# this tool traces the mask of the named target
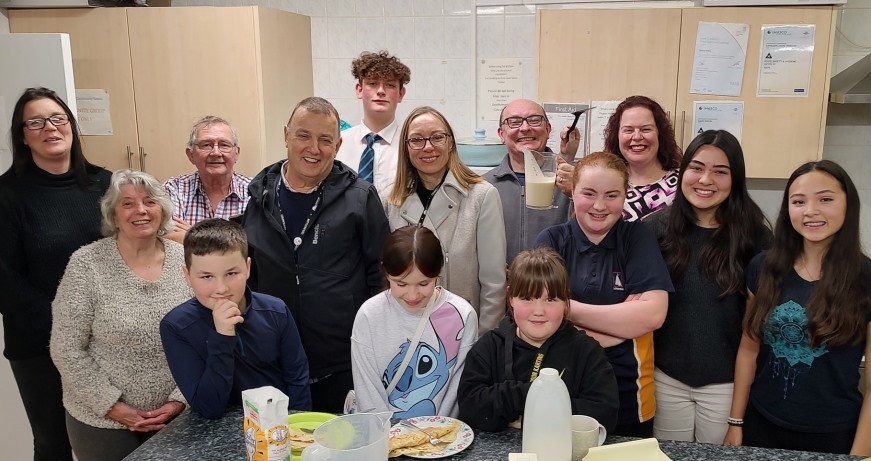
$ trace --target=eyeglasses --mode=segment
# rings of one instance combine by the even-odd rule
[[[44,128],[47,121],[56,127],[67,125],[70,121],[68,116],[64,114],[58,114],[43,118],[39,117],[30,119],[24,121],[25,128],[32,130],[40,130]]]
[[[212,152],[216,147],[222,153],[230,153],[236,146],[236,145],[223,142],[215,142],[205,141],[196,144],[196,148],[202,152],[207,153]]]
[[[527,117],[521,117],[517,116],[513,117],[508,117],[503,120],[502,123],[508,125],[508,127],[513,129],[520,128],[525,120],[530,127],[536,127],[541,126],[546,119],[545,115],[531,115]]]
[[[449,136],[451,136],[446,133],[436,133],[429,137],[425,138],[418,137],[414,138],[410,138],[406,139],[406,142],[411,149],[418,150],[424,149],[428,140],[433,147],[440,147],[446,144],[446,142]]]

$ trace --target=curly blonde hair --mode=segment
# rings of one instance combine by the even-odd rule
[[[382,79],[395,79],[399,81],[401,88],[410,82],[410,71],[409,67],[402,63],[397,57],[389,55],[387,51],[383,50],[376,53],[363,51],[359,57],[353,60],[351,68],[354,78],[361,83],[363,79],[367,78]]]

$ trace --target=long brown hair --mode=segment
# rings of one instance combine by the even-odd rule
[[[731,177],[731,192],[715,211],[716,220],[719,225],[703,248],[699,260],[699,270],[717,283],[721,298],[737,293],[744,294],[746,289],[744,269],[760,248],[771,240],[768,222],[761,210],[748,194],[743,151],[737,138],[725,130],[707,130],[695,138],[687,148],[682,160],[674,202],[670,208],[666,233],[661,243],[663,254],[673,280],[680,279],[684,274],[689,263],[691,250],[686,237],[698,220],[695,211],[683,192],[682,181],[687,168],[698,152],[705,146],[712,146],[721,149],[728,159]]]
[[[453,131],[450,125],[442,114],[434,108],[427,106],[422,106],[413,110],[406,119],[401,129],[396,180],[389,196],[388,203],[399,207],[407,197],[415,193],[416,185],[420,178],[416,169],[411,163],[408,145],[406,141],[408,137],[410,124],[416,118],[425,114],[430,114],[437,118],[443,125],[448,136],[449,156],[447,168],[463,188],[468,189],[474,184],[483,181],[482,177],[475,173],[462,162],[459,156]]]
[[[862,253],[859,228],[860,203],[858,193],[851,179],[844,169],[836,163],[828,160],[804,163],[794,171],[788,180],[775,227],[774,240],[771,250],[767,253],[760,271],[756,296],[749,306],[744,321],[744,332],[758,342],[763,336],[768,319],[779,300],[784,281],[798,258],[802,255],[804,239],[792,226],[789,214],[789,192],[791,186],[797,178],[813,171],[818,171],[829,175],[839,182],[846,195],[846,206],[844,222],[840,230],[832,238],[823,258],[821,277],[814,285],[804,308],[808,319],[808,330],[812,347],[825,343],[831,346],[860,343],[866,337],[867,314],[871,308],[871,300],[863,282],[871,276],[866,269],[867,258]]]
[[[676,141],[673,127],[664,109],[654,100],[645,96],[635,95],[627,98],[619,104],[607,123],[604,133],[605,137],[604,149],[615,154],[626,161],[619,148],[619,132],[622,115],[626,110],[636,107],[644,107],[652,112],[658,133],[658,144],[657,159],[663,169],[670,170],[677,169],[681,161],[681,150]]]

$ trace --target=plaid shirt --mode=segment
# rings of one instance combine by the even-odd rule
[[[173,216],[192,224],[210,218],[221,218],[226,219],[243,213],[249,199],[248,186],[251,180],[249,177],[236,173],[233,174],[229,194],[216,205],[214,214],[211,205],[197,171],[189,174],[170,178],[164,185],[174,207]]]

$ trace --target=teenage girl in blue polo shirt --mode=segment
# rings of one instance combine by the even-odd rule
[[[674,294],[670,295],[667,316],[661,328],[654,332],[656,399],[657,404],[654,433],[658,439],[721,443],[725,435],[732,397],[735,359],[742,334],[741,323],[746,304],[745,268],[752,258],[771,243],[771,233],[764,215],[748,194],[743,153],[739,141],[726,130],[708,130],[696,137],[687,148],[680,167],[679,184],[672,206],[650,216],[643,221],[652,228],[658,239],[675,288]]]
[[[536,245],[552,247],[565,259],[570,276],[571,304],[570,320],[603,346],[617,378],[620,401],[618,424],[612,433],[616,435],[651,437],[655,407],[653,373],[653,331],[661,326],[666,314],[669,292],[673,291],[667,268],[653,233],[640,222],[624,222],[621,217],[628,184],[628,171],[625,163],[613,154],[600,152],[588,155],[576,165],[573,178],[573,196],[576,219],[544,230],[538,237]]]
[[[871,261],[861,251],[859,224],[860,201],[856,188],[843,168],[830,160],[802,164],[789,178],[777,220],[771,250],[755,257],[748,267],[746,276],[749,301],[736,363],[734,393],[725,444],[754,446],[871,456],[871,381],[866,375],[864,403],[859,388],[859,367],[862,355],[871,356],[871,343],[867,340],[871,330]]]

